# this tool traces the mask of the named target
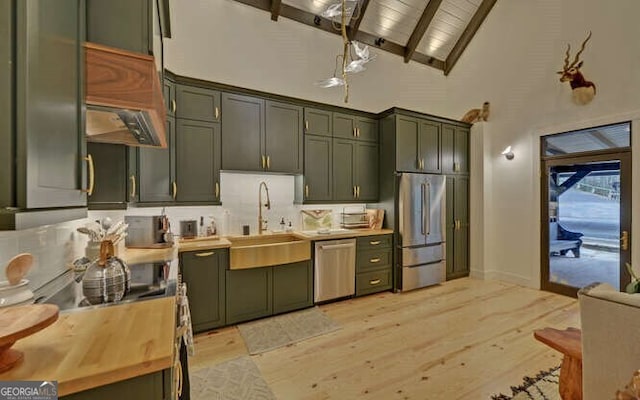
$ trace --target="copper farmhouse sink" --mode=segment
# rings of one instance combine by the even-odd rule
[[[272,266],[296,262],[310,259],[310,241],[293,234],[283,233],[281,234],[272,234],[249,236],[226,237],[231,242],[230,253],[230,270]]]

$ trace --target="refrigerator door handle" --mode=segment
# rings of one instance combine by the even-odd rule
[[[427,234],[426,229],[426,214],[428,211],[425,206],[426,186],[426,184],[422,183],[421,186],[421,232],[424,236],[425,235]]]
[[[430,222],[431,216],[431,185],[430,183],[426,183],[425,188],[426,186],[426,193],[424,197],[426,203],[423,207],[425,208],[426,212],[426,218],[425,225],[426,235],[429,235],[431,232],[431,220]]]

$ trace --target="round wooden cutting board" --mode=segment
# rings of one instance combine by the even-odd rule
[[[59,310],[58,306],[49,304],[36,304],[22,306],[8,307],[0,309],[0,373],[6,371],[12,367],[23,358],[23,354],[17,350],[9,349],[17,340],[26,337],[39,331],[54,323],[58,318]]]

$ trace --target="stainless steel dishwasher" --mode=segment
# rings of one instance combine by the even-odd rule
[[[332,240],[315,242],[314,302],[320,302],[355,294],[355,274],[356,252],[356,239],[342,239],[340,240]]]

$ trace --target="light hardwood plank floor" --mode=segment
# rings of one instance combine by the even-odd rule
[[[357,399],[488,399],[491,394],[510,393],[510,386],[520,384],[522,377],[561,364],[561,355],[534,339],[533,330],[549,326],[559,328],[580,326],[577,300],[502,282],[465,278],[410,292],[394,294],[390,292],[323,305],[320,309],[343,326],[340,330],[252,357],[277,398],[283,400]],[[195,369],[248,354],[243,341],[236,327],[229,327],[195,336],[196,355],[190,359],[190,368]]]

